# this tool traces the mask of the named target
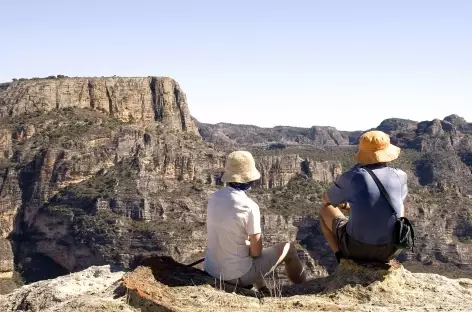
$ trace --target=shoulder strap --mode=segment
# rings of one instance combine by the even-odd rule
[[[397,215],[397,213],[393,207],[393,206],[388,193],[385,189],[383,185],[378,178],[371,169],[365,166],[362,167],[370,174],[374,181],[377,185],[379,189],[386,199],[389,204],[395,215]]]
[[[202,258],[190,264],[186,265],[187,267],[191,267],[204,261],[205,259],[206,258]]]

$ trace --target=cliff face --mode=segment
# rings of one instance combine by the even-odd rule
[[[177,82],[169,78],[154,77],[140,78],[117,78],[67,78],[30,80],[13,82],[0,93],[0,118],[13,117],[29,112],[42,111],[49,111],[69,107],[90,108],[118,118],[123,121],[153,122],[157,121],[167,128],[179,131],[194,133],[198,132],[192,120],[189,112],[185,94],[181,90]]]
[[[159,125],[145,127],[134,123],[124,123],[110,124],[107,115],[76,109],[28,118],[29,128],[35,128],[35,133],[28,139],[26,135],[14,133],[15,157],[10,159],[18,169],[11,166],[4,169],[1,192],[4,237],[11,235],[19,264],[26,275],[43,274],[45,262],[54,267],[48,271],[52,274],[82,269],[92,264],[110,262],[127,265],[127,257],[146,250],[150,241],[155,245],[151,250],[174,253],[174,248],[163,246],[168,242],[170,246],[182,244],[159,234],[167,220],[179,227],[192,222],[202,208],[192,209],[202,199],[196,198],[195,202],[179,193],[180,184],[216,184],[217,170],[221,169],[224,158],[208,148],[196,136],[171,132]],[[13,257],[11,250],[0,255],[11,271],[13,264]],[[147,227],[147,221],[153,221],[158,228]],[[57,137],[48,124],[57,130]],[[191,185],[185,188],[192,193]],[[187,216],[189,220],[178,220]],[[195,198],[200,196],[194,190]]]
[[[285,154],[278,156],[273,156],[269,155],[265,156],[256,156],[257,161],[256,165],[261,173],[261,178],[256,184],[266,189],[277,187],[282,187],[288,184],[293,179],[301,175],[305,175],[315,181],[327,183],[333,182],[342,171],[341,163],[334,161],[327,161],[321,162],[308,158],[302,158],[297,154]]]

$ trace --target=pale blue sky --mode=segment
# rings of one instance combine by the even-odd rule
[[[99,0],[63,1],[0,1],[0,82],[22,77],[40,77],[58,74],[73,76],[170,76],[176,79],[187,94],[191,112],[199,121],[215,123],[219,121],[267,126],[282,125],[304,126],[331,125],[344,130],[364,129],[376,126],[386,117],[399,117],[422,121],[457,113],[472,122],[472,0],[349,1],[139,1]]]

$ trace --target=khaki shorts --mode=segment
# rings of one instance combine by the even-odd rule
[[[365,244],[356,240],[349,235],[346,228],[349,219],[345,217],[337,217],[333,219],[332,228],[339,247],[345,258],[361,261],[372,262],[387,262],[393,259],[397,254],[397,248],[391,244],[373,245]]]
[[[275,247],[268,247],[262,249],[261,253],[258,257],[254,257],[252,265],[249,271],[244,275],[238,279],[230,280],[225,281],[231,284],[238,285],[242,287],[246,287],[250,286],[257,281],[265,278],[266,280],[269,274],[273,272],[276,267],[279,256],[280,256],[278,252]]]

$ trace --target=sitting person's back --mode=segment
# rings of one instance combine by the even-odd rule
[[[209,200],[207,214],[207,229],[208,243],[204,268],[211,276],[222,276],[224,280],[229,279],[229,280],[239,278],[248,272],[252,265],[253,260],[249,253],[248,235],[259,233],[261,230],[257,222],[258,216],[254,218],[254,214],[259,214],[259,208],[256,203],[249,198],[245,192],[231,187],[226,187],[215,192]]]
[[[330,189],[327,193],[330,203],[336,206],[345,201],[349,202],[350,212],[349,220],[347,224],[347,233],[358,241],[367,244],[378,245],[391,243],[393,239],[393,228],[396,218],[389,203],[382,194],[372,178],[366,170],[360,165],[356,165],[350,170],[341,175],[336,182],[337,186]],[[373,171],[385,188],[388,193],[394,209],[399,217],[403,215],[403,202],[407,194],[407,176],[405,172],[399,169],[389,167],[385,164],[380,163],[367,166]],[[346,189],[348,193],[344,194]]]
[[[297,251],[293,244],[286,242],[280,243],[263,249],[260,212],[259,207],[246,193],[250,188],[253,182],[260,178],[260,174],[255,165],[255,161],[250,153],[246,151],[236,151],[228,155],[222,180],[229,185],[215,192],[209,200],[207,207],[207,248],[203,267],[206,272],[217,279],[244,287],[253,285],[258,289],[264,288],[266,278],[279,264],[284,263],[287,276],[293,283],[300,283],[306,280],[306,274],[298,256]]]
[[[381,131],[368,131],[360,137],[359,150],[356,156],[358,164],[338,177],[332,188],[328,190],[323,199],[325,203],[320,211],[321,229],[338,261],[343,257],[356,260],[385,262],[391,259],[399,252],[393,241],[394,227],[397,218],[405,215],[403,202],[408,194],[406,173],[401,170],[388,167],[388,163],[396,159],[400,153],[400,149],[390,143],[389,136]],[[339,208],[350,208],[350,218],[346,218]],[[378,179],[379,185],[377,185],[374,179]],[[386,198],[390,199],[391,205]],[[380,189],[384,188],[385,193]]]

